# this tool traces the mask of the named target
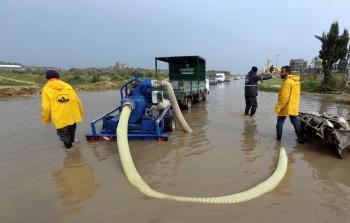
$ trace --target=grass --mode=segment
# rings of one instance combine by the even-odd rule
[[[14,80],[0,79],[0,86],[30,86],[33,85],[29,83],[16,81]]]
[[[46,84],[47,80],[43,72],[31,73],[33,72],[0,72],[0,98],[13,97],[17,96],[32,95],[38,92],[40,88]],[[98,91],[114,89],[118,89],[124,83],[131,79],[131,76],[108,75],[108,74],[93,75],[85,72],[81,72],[80,74],[74,74],[67,72],[61,72],[59,78],[71,85],[77,90],[90,91]],[[162,75],[164,76],[159,77],[163,80],[169,77]]]
[[[309,78],[305,78],[301,80],[301,91],[305,92],[320,93],[339,93],[341,90],[341,80],[339,79],[334,79],[334,84],[332,85],[336,86],[332,89],[326,90],[322,90],[321,85],[322,80],[320,79]],[[278,76],[277,78],[264,81],[258,86],[258,89],[262,91],[267,91],[278,92],[281,86],[283,81]]]
[[[21,73],[1,72],[0,74],[0,78],[3,77],[7,78],[16,79],[20,81],[24,81],[33,82],[39,84],[44,84],[46,83],[46,79],[44,75],[42,75],[31,73]]]
[[[349,100],[339,99],[341,100],[336,100],[336,103],[340,105],[349,106],[350,106],[350,100]]]
[[[281,78],[275,77],[277,78],[271,78],[273,79],[263,81],[262,83],[258,85],[258,90],[272,92],[278,92],[283,82]]]

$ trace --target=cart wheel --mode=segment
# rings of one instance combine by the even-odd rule
[[[187,97],[186,100],[184,107],[184,109],[188,110],[191,109],[192,105],[192,101],[190,97]]]
[[[176,124],[175,126],[175,121],[173,116],[166,116],[164,119],[164,131],[167,132],[171,132],[175,130]]]

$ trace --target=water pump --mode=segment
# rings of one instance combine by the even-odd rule
[[[147,140],[151,139],[164,140],[168,140],[168,135],[162,132],[169,132],[174,131],[175,127],[174,114],[173,110],[169,101],[163,98],[163,94],[162,91],[156,91],[153,87],[153,81],[146,79],[142,80],[135,76],[133,78],[123,85],[120,90],[120,105],[101,116],[94,119],[91,123],[92,132],[86,135],[87,140],[91,141],[100,140],[116,140],[116,129],[118,125],[121,109],[125,103],[131,104],[133,109],[130,115],[128,126],[128,139],[138,139]],[[98,122],[102,124],[99,131],[96,130]]]

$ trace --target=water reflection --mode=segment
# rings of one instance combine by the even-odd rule
[[[67,152],[66,158],[64,160],[63,165],[63,169],[52,172],[52,176],[53,180],[57,185],[59,189],[59,196],[61,199],[62,203],[70,212],[74,212],[78,211],[82,208],[82,204],[86,201],[93,195],[97,188],[92,167],[86,163],[85,159],[77,148],[75,150]]]
[[[106,159],[111,155],[113,154],[113,151],[116,151],[116,143],[112,143],[108,141],[107,142],[101,141],[99,142],[94,142],[90,143],[90,144],[92,148],[93,154],[98,160],[98,161],[102,161]]]
[[[317,183],[318,188],[316,189],[319,195],[319,205],[328,210],[328,212],[340,219],[347,218],[350,210],[348,203],[350,196],[349,192],[350,190],[350,179],[348,176],[348,171],[350,167],[350,163],[345,160],[340,160],[329,154],[322,154],[324,153],[328,153],[330,150],[328,146],[318,144],[316,148],[315,144],[313,145],[308,145],[308,148],[295,149],[293,154],[297,154],[301,155],[303,160],[307,162],[312,171],[312,177]]]
[[[180,167],[187,161],[192,159],[192,157],[201,155],[212,149],[207,137],[207,124],[208,113],[206,105],[202,103],[196,105],[189,111],[185,111],[184,114],[186,120],[191,124],[191,128],[196,130],[190,134],[183,132],[181,127],[177,122],[176,133],[169,133],[169,141],[165,142],[143,141],[131,141],[130,146],[135,164],[140,173],[150,185],[152,187],[156,189],[165,184],[172,187],[176,187],[176,183],[167,183],[167,179],[169,180],[178,174]]]
[[[243,121],[244,126],[243,131],[241,134],[243,136],[242,145],[241,143],[242,150],[245,154],[245,158],[247,162],[252,162],[256,158],[252,158],[251,155],[253,152],[257,144],[257,141],[255,137],[257,133],[257,125],[255,120],[249,117],[245,117]]]
[[[329,97],[325,96],[320,97],[318,98],[319,100],[318,99],[319,103],[319,113],[321,113],[321,114],[329,111],[332,104],[329,102],[332,102]]]

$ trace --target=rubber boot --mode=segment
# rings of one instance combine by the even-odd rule
[[[302,144],[304,143],[304,139],[302,130],[300,121],[298,122],[293,125],[295,130],[296,136],[297,134],[297,139],[298,143]]]
[[[278,125],[277,123],[276,128],[277,139],[276,137],[277,140],[281,140],[282,136],[283,129],[283,125]]]
[[[246,106],[244,114],[246,116],[250,115],[249,114],[250,107]]]
[[[252,106],[250,113],[250,117],[253,117],[255,115],[257,108],[257,106]]]

